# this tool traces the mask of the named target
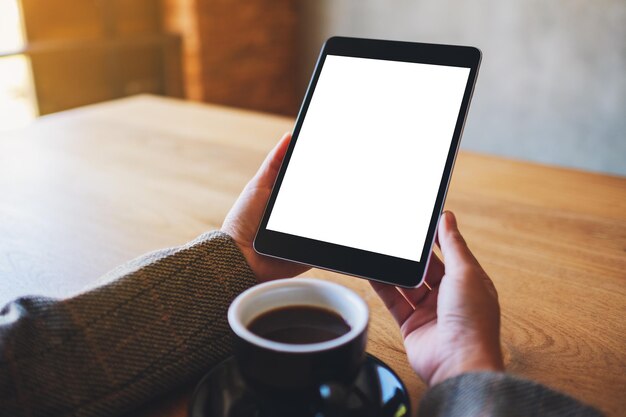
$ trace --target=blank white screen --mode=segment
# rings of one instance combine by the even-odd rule
[[[470,69],[464,68],[328,55],[326,59],[266,228],[276,231],[416,261],[420,259]]]

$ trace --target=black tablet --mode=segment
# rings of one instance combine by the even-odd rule
[[[429,258],[481,59],[481,51],[472,47],[333,37],[323,47],[294,127],[293,136],[278,175],[254,242],[255,250],[259,253],[334,271],[405,287],[415,287],[421,283]]]

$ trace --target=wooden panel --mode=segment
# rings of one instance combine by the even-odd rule
[[[121,47],[117,56],[119,68],[120,97],[123,96],[145,93],[164,94],[163,48],[160,44],[143,46],[144,45],[129,45]]]
[[[161,32],[161,5],[160,0],[108,0],[111,4],[114,23],[114,32],[117,37],[124,37],[134,35],[157,33]]]
[[[296,62],[296,30],[297,20],[295,0],[258,0],[250,2],[235,2],[227,0],[198,0],[198,8],[200,27],[200,37],[202,44],[202,72],[205,101],[277,113],[293,115],[297,112],[296,73],[294,69]]]
[[[167,31],[180,34],[182,41],[182,70],[184,74],[184,96],[189,99],[198,101],[202,101],[204,97],[203,81],[202,76],[202,66],[201,47],[197,9],[197,0],[162,0],[162,9],[163,27]]]
[[[112,61],[110,52],[102,48],[86,48],[78,51],[72,48],[63,50],[35,53],[31,55],[34,83],[40,111],[42,115],[87,104],[109,100],[118,96],[111,87],[113,81],[111,76],[112,70],[111,65]]]
[[[182,52],[184,57],[185,90],[188,98],[271,112],[294,115],[298,108],[296,61],[296,36],[297,14],[294,0],[257,0],[249,2],[236,2],[224,0],[23,0],[29,41],[76,41],[132,38],[161,32],[163,25],[167,30],[180,33],[183,38]],[[166,85],[158,89],[148,86],[149,82],[145,77],[123,86],[109,84],[115,98],[127,91],[160,92],[165,91],[180,95],[181,78],[174,51],[179,45],[169,42],[156,72],[167,70]],[[57,98],[56,100],[85,104],[93,101],[76,98]],[[46,71],[47,60],[39,60],[35,72]],[[48,110],[67,107],[42,103],[44,115]],[[46,86],[46,91],[39,97],[49,97],[53,87]],[[35,73],[35,78],[40,80],[52,77]],[[119,80],[119,74],[108,74],[111,80]],[[87,57],[77,57],[77,61],[85,62]],[[114,63],[107,65],[113,68],[118,64]],[[82,54],[81,50],[75,50],[75,54]],[[156,64],[156,59],[147,59]],[[94,73],[94,80],[100,76]]]
[[[183,42],[181,36],[170,34],[165,36],[163,48],[164,94],[171,97],[185,97],[185,82],[183,62]]]
[[[161,0],[24,0],[24,14],[27,30],[28,44],[24,52],[32,56],[33,73],[41,115],[70,108],[138,93],[169,94],[182,97],[181,50],[180,38],[175,35],[161,34]]]
[[[104,18],[105,10],[103,0],[22,0],[24,18],[26,30],[27,41],[75,40],[98,39],[104,37],[106,33]]]
[[[101,39],[107,37],[157,33],[161,32],[161,5],[160,0],[23,0],[24,19],[26,23],[28,41],[73,40]]]
[[[146,37],[129,40],[121,40],[44,44],[35,44],[26,52],[31,56],[34,82],[41,114],[47,114],[79,106],[141,93],[168,94],[175,96],[182,96],[182,84],[180,62],[180,38],[174,35],[165,35],[154,37]]]

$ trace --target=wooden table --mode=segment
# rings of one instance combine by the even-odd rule
[[[0,136],[0,304],[20,295],[36,293],[64,297],[96,284],[98,277],[106,271],[146,251],[182,243],[207,230],[218,228],[241,189],[282,133],[292,128],[293,119],[147,96],[141,96],[79,109],[43,118],[27,129]],[[459,156],[446,208],[456,211],[462,232],[499,289],[503,315],[502,336],[508,370],[565,391],[615,416],[624,414],[626,397],[626,179],[525,163],[463,152]],[[373,309],[368,350],[383,359],[399,373],[417,401],[425,388],[407,364],[399,334],[387,312],[365,281],[316,270],[306,275],[330,279],[357,290]],[[169,398],[146,406],[143,415],[184,416],[190,388],[184,388]]]

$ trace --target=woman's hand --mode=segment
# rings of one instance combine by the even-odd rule
[[[434,291],[430,291],[423,285],[415,289],[401,289],[388,285],[376,283],[372,284],[400,326],[410,364],[422,379],[430,386],[466,372],[483,370],[500,371],[504,369],[499,337],[500,323],[500,313],[497,292],[492,282],[471,252],[457,227],[456,219],[450,211],[442,215],[438,229],[438,242],[446,265],[432,252],[426,280]]]
[[[268,155],[256,174],[245,187],[224,221],[221,230],[231,236],[237,244],[260,283],[261,282],[273,279],[297,276],[311,268],[306,266],[261,255],[255,252],[252,245],[258,227],[284,156],[292,134],[286,133],[272,151]]]

